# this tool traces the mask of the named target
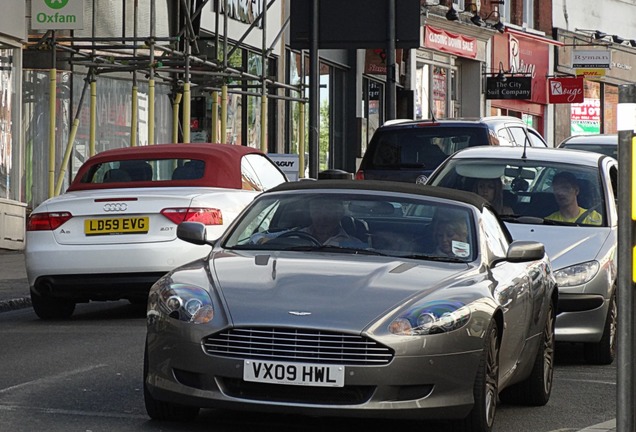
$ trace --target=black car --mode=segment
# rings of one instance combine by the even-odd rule
[[[562,141],[558,146],[560,148],[565,148],[579,150],[592,151],[610,156],[618,160],[618,134],[590,134],[588,135],[579,135],[571,136]]]
[[[450,155],[463,148],[484,145],[547,147],[546,142],[537,131],[528,126],[520,118],[504,116],[490,116],[492,117],[421,120],[395,120],[388,122],[376,130],[363,157],[360,167],[356,174],[356,180],[388,180],[406,182],[423,183],[433,170]]]

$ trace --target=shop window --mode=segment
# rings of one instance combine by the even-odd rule
[[[19,201],[23,199],[20,195],[20,183],[21,173],[19,141],[15,129],[19,123],[15,115],[18,111],[16,106],[15,69],[13,62],[14,49],[9,48],[0,48],[0,198],[9,199]]]

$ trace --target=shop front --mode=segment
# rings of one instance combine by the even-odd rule
[[[636,48],[625,45],[600,41],[595,43],[590,43],[590,36],[557,29],[557,38],[563,44],[558,48],[555,60],[555,68],[557,73],[573,76],[580,76],[584,78],[583,93],[583,102],[560,105],[555,108],[555,142],[559,142],[571,135],[610,133],[617,133],[618,85],[633,83],[636,66]],[[583,55],[588,57],[587,63],[577,64],[577,59]]]
[[[506,28],[505,32],[501,34],[497,33],[492,40],[492,51],[491,70],[487,75],[491,77],[500,76],[504,79],[527,78],[530,87],[528,93],[520,93],[518,98],[513,97],[504,99],[490,98],[490,115],[507,115],[523,119],[525,123],[534,128],[547,138],[547,119],[548,115],[547,80],[551,73],[550,62],[550,50],[555,41],[541,36],[516,30],[511,28]]]
[[[415,57],[411,63],[411,87],[414,91],[414,119],[462,117],[478,117],[484,115],[485,102],[483,98],[482,75],[487,59],[487,43],[493,35],[494,31],[469,24],[456,23],[430,15],[422,30],[421,47],[415,51]]]
[[[25,3],[20,0],[10,0],[0,18],[0,87],[0,249],[11,249],[20,250],[24,248],[24,241],[27,200],[27,187],[24,175],[25,154],[21,136],[21,103],[22,87],[20,78],[22,73],[22,44],[26,38],[25,19]]]

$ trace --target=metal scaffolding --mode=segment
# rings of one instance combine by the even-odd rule
[[[170,85],[172,89],[172,141],[185,143],[190,142],[190,123],[193,77],[200,91],[211,93],[212,109],[211,142],[218,142],[227,127],[227,95],[234,93],[260,97],[260,145],[262,151],[267,152],[267,103],[269,98],[300,102],[298,150],[300,158],[299,175],[304,177],[305,109],[305,80],[303,75],[298,86],[276,81],[267,74],[268,59],[289,23],[289,17],[278,32],[271,46],[267,46],[267,12],[276,0],[270,0],[238,41],[232,42],[228,37],[228,12],[229,0],[214,0],[216,34],[211,38],[200,37],[195,21],[200,19],[203,8],[211,0],[181,0],[172,5],[177,13],[175,31],[168,36],[156,36],[156,2],[149,0],[150,21],[147,35],[139,36],[139,0],[133,2],[133,36],[126,36],[126,10],[131,4],[125,0],[121,1],[122,35],[118,37],[101,37],[96,35],[96,22],[99,18],[93,1],[90,37],[78,37],[56,34],[55,29],[37,37],[30,37],[25,50],[51,49],[50,85],[49,176],[49,196],[59,195],[66,174],[78,127],[85,93],[90,89],[89,157],[95,154],[96,120],[96,82],[103,74],[132,75],[131,84],[132,106],[130,124],[130,146],[137,146],[138,82],[140,74],[146,77],[148,86],[148,144],[155,144],[155,84],[157,80]],[[87,71],[87,77],[72,124],[61,165],[56,168],[55,141],[57,67],[60,53],[65,53],[71,68]],[[260,52],[262,67],[259,75],[248,73],[244,69],[230,66],[229,59],[242,45],[249,33],[260,25],[262,37]],[[206,40],[214,40],[214,54],[211,59],[200,53],[199,43]],[[258,85],[246,85],[246,81],[257,81]],[[228,81],[239,81],[240,85],[229,85]],[[220,24],[224,33],[219,34]],[[181,108],[181,123],[178,115]]]

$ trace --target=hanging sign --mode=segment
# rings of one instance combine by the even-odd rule
[[[563,77],[561,78],[552,78],[548,79],[548,102],[553,104],[566,103],[582,103],[584,100],[584,77]]]
[[[575,50],[572,51],[572,68],[610,68],[611,64],[611,50]]]
[[[606,69],[596,68],[588,68],[590,69],[582,68],[578,68],[574,71],[576,75],[588,78],[597,78],[602,77],[606,75]]]
[[[83,11],[84,0],[31,0],[31,28],[45,30],[62,30],[66,29],[73,30],[83,29],[84,9]]]
[[[531,99],[532,89],[532,77],[508,77],[504,80],[497,77],[487,77],[486,84],[486,99],[509,99],[520,100]]]

